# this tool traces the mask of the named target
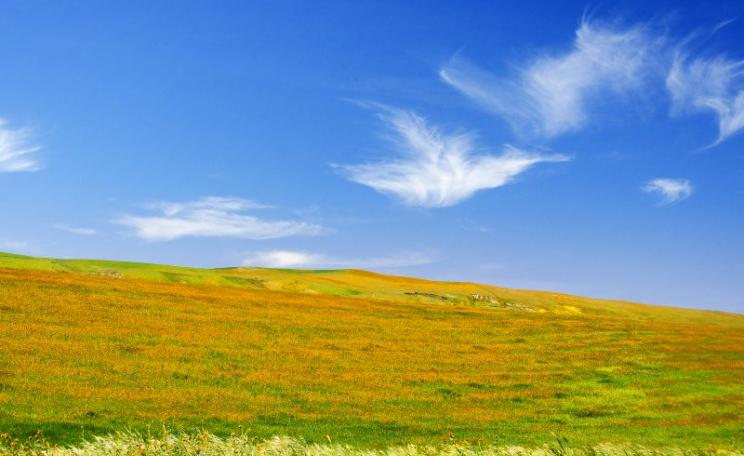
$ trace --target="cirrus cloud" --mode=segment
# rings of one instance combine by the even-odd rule
[[[515,177],[539,163],[567,161],[571,159],[564,155],[527,152],[508,145],[499,155],[477,153],[473,135],[468,133],[446,134],[435,127],[430,126],[425,119],[412,112],[380,105],[374,105],[381,109],[380,117],[394,134],[392,140],[399,153],[398,157],[382,161],[353,165],[340,165],[336,168],[351,181],[368,186],[382,193],[394,196],[408,205],[426,207],[445,207],[454,205],[471,197],[479,191],[501,187],[513,181]]]
[[[159,211],[158,215],[126,215],[118,218],[114,222],[134,229],[135,236],[150,241],[169,241],[185,237],[228,237],[255,240],[275,239],[293,236],[312,236],[326,233],[327,229],[317,224],[294,220],[270,220],[244,214],[242,211],[269,207],[239,198],[206,197],[194,201],[182,203],[160,202],[147,205],[149,209]]]
[[[594,24],[584,21],[577,30],[572,50],[528,61],[511,77],[498,77],[459,56],[454,57],[439,70],[441,79],[487,110],[504,119],[518,132],[529,135],[551,137],[562,133],[579,130],[588,122],[587,109],[593,94],[601,92],[612,92],[622,94],[642,87],[650,75],[657,71],[660,60],[662,38],[651,34],[647,26],[639,25],[627,28],[615,28]]]
[[[718,120],[718,137],[710,146],[715,146],[744,129],[744,60],[733,60],[721,55],[707,58],[691,58],[681,53],[677,53],[666,80],[666,86],[672,98],[676,112],[700,111],[707,111],[715,114]]]
[[[40,147],[30,143],[31,129],[14,129],[8,128],[6,120],[0,118],[0,172],[28,172],[40,170],[41,166],[39,162],[35,157],[35,153],[39,151]]]

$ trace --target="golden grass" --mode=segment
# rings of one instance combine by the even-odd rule
[[[238,435],[222,438],[206,432],[179,435],[165,432],[155,436],[121,432],[107,437],[97,437],[75,447],[52,446],[45,440],[35,437],[23,442],[6,435],[0,435],[0,455],[17,456],[124,456],[199,455],[290,456],[295,455],[324,456],[551,456],[744,456],[744,450],[733,448],[695,448],[670,446],[653,448],[648,448],[641,445],[604,443],[586,447],[572,447],[562,439],[539,447],[501,446],[455,442],[436,445],[402,445],[376,450],[329,442],[310,444],[302,440],[285,436],[262,440],[244,435]]]
[[[0,268],[0,429],[22,435],[40,429],[60,440],[79,438],[81,428],[103,433],[124,428],[143,429],[154,423],[205,428],[222,434],[237,429],[264,437],[280,434],[302,436],[315,443],[327,438],[352,444],[379,446],[406,442],[423,444],[450,439],[483,439],[489,443],[542,445],[554,430],[580,445],[609,441],[660,444],[679,442],[699,445],[741,443],[744,436],[744,318],[739,315],[656,307],[479,286],[500,299],[543,312],[464,301],[444,301],[398,291],[468,296],[476,285],[427,282],[351,271],[321,276],[363,290],[384,290],[385,299],[355,298],[209,285],[192,285],[113,277]]]

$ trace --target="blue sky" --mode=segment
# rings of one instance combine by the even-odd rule
[[[78,2],[6,1],[0,19],[0,119],[1,250],[45,256],[117,259],[201,266],[253,265],[324,268],[355,267],[442,279],[475,281],[653,303],[744,312],[744,9],[737,0],[682,6],[677,2],[618,2],[608,6],[579,2]]]

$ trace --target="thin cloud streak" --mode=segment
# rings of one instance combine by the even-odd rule
[[[74,227],[64,224],[56,224],[52,227],[58,230],[78,235],[85,236],[93,236],[98,234],[97,230],[89,228]]]
[[[242,211],[252,209],[269,209],[273,207],[242,198],[226,197],[205,197],[198,200],[183,203],[163,202],[158,202],[150,203],[145,206],[149,209],[160,210],[166,215],[171,216],[180,212],[206,209],[211,210],[217,210],[229,212],[234,211]]]
[[[313,236],[323,234],[329,230],[319,225],[297,220],[268,220],[240,213],[248,209],[267,208],[247,200],[235,198],[206,197],[192,202],[180,203],[161,202],[148,205],[149,209],[160,211],[160,215],[148,216],[126,215],[115,220],[116,223],[132,228],[137,237],[150,241],[170,241],[185,237],[226,237],[255,240],[275,239],[293,236]]]
[[[394,135],[391,139],[399,153],[398,157],[383,161],[352,165],[341,165],[336,167],[347,179],[372,188],[381,193],[396,197],[408,205],[435,208],[455,205],[471,197],[479,191],[501,187],[511,182],[517,176],[538,163],[569,161],[569,157],[558,154],[543,154],[526,152],[508,145],[504,147],[504,151],[500,155],[476,154],[473,135],[468,133],[452,134],[442,133],[438,128],[430,126],[425,119],[412,112],[380,105],[373,105],[381,110],[380,116]]]
[[[661,198],[661,204],[664,205],[676,203],[688,198],[692,195],[694,189],[690,181],[686,179],[656,178],[645,184],[642,188],[645,192],[659,195]]]
[[[21,172],[30,172],[39,170],[41,166],[35,155],[41,148],[30,143],[32,131],[29,129],[14,129],[8,128],[6,120],[0,118],[0,173]]]
[[[394,268],[423,265],[432,263],[437,260],[436,256],[430,254],[418,252],[409,252],[386,257],[352,259],[331,257],[324,254],[304,251],[286,250],[270,250],[249,255],[243,262],[243,266],[253,266],[277,268],[306,268],[310,267],[323,268],[343,268],[347,269],[364,268]]]
[[[527,63],[512,77],[497,77],[459,56],[454,57],[439,70],[441,79],[489,111],[501,117],[511,125],[514,130],[523,135],[551,137],[583,128],[589,119],[587,112],[592,94],[608,92],[622,94],[641,88],[650,76],[656,72],[660,63],[662,38],[653,36],[644,24],[619,30],[594,24],[584,21],[576,32],[573,49],[561,54],[539,58]]]

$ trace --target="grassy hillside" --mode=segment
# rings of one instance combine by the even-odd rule
[[[427,444],[455,438],[479,440],[492,444],[541,445],[555,432],[577,445],[629,441],[651,445],[742,445],[744,434],[744,316],[588,299],[553,293],[521,291],[471,284],[434,282],[355,271],[300,271],[245,268],[210,270],[115,262],[41,259],[0,254],[0,430],[23,437],[40,429],[55,442],[76,442],[82,437],[125,429],[204,428],[218,434],[245,432],[262,437],[286,435],[320,441],[379,446],[408,442]]]

